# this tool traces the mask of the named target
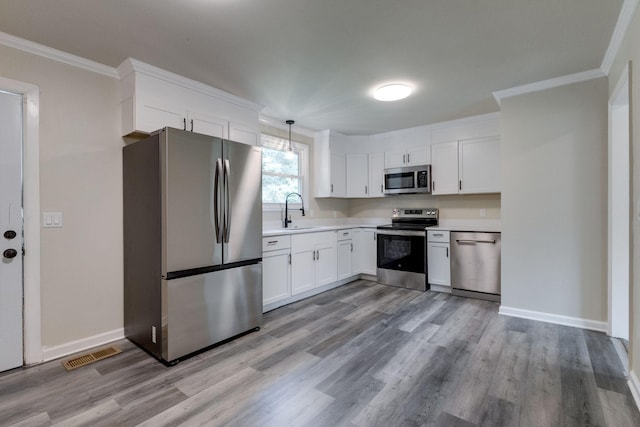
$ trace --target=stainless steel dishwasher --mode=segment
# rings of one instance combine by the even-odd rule
[[[501,258],[501,233],[475,232],[451,232],[451,280],[452,294],[461,296],[484,299],[499,302],[501,291],[501,274],[500,270]]]

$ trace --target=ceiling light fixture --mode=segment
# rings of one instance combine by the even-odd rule
[[[412,87],[406,84],[402,83],[392,83],[390,84],[386,84],[375,89],[374,94],[374,98],[381,101],[394,101],[406,98],[412,93],[413,89]]]
[[[285,122],[289,127],[289,141],[288,148],[287,150],[291,152],[292,150],[293,152],[292,144],[291,131],[291,127],[295,122],[294,120],[290,120],[290,119]]]

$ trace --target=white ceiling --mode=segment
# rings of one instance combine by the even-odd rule
[[[347,134],[372,134],[499,110],[491,92],[600,67],[624,0],[130,0],[0,0],[0,31],[115,67],[129,56],[218,88],[265,106],[262,114],[281,120],[294,119],[298,125],[313,129],[331,128]],[[368,95],[372,85],[393,80],[406,80],[417,86],[413,97],[392,103],[377,102]]]

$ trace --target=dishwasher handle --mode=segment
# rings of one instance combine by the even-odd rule
[[[461,243],[482,243],[495,244],[496,242],[496,240],[482,240],[464,239],[456,239],[456,242]]]

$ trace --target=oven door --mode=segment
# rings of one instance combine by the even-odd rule
[[[377,268],[391,270],[424,274],[426,273],[426,264],[425,249],[426,231],[396,230],[391,230],[377,229]]]

